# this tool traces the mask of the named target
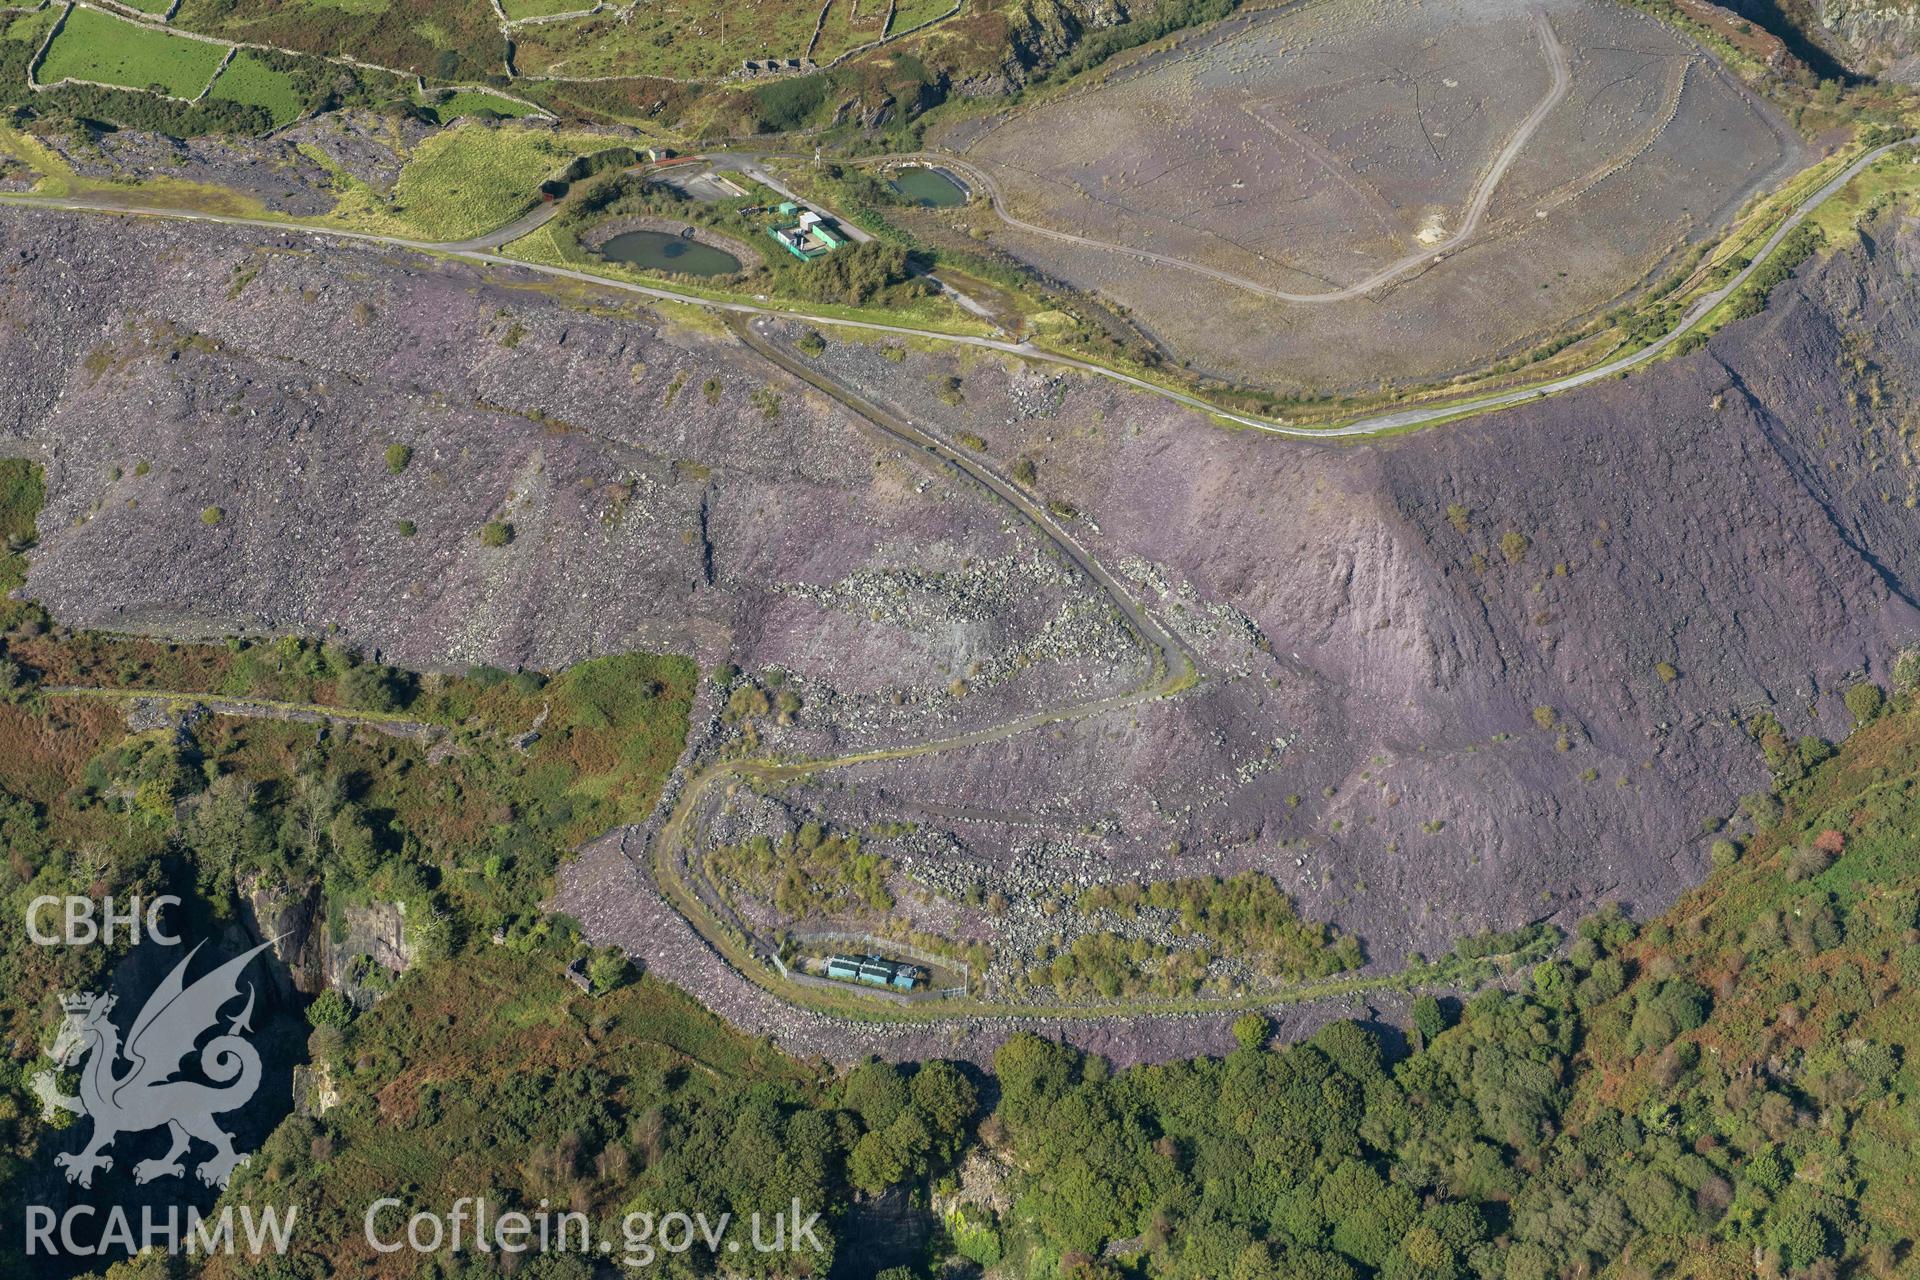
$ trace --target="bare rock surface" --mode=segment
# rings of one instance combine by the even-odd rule
[[[8,435],[46,462],[50,489],[30,590],[73,624],[175,635],[326,631],[410,667],[561,666],[588,656],[640,649],[693,651],[705,662],[795,671],[823,711],[791,726],[796,749],[889,744],[938,724],[957,731],[1064,698],[1111,692],[1143,678],[1146,659],[1083,581],[994,503],[713,332],[634,310],[569,308],[524,280],[494,282],[408,254],[389,257],[304,234],[253,236],[224,229],[76,219],[9,214],[14,272],[3,288],[25,323],[8,332]],[[478,536],[489,521],[512,526],[506,547],[486,547]],[[397,475],[385,459],[393,443],[413,450]]]
[[[411,150],[432,133],[434,127],[412,116],[396,118],[367,111],[351,109],[329,112],[294,123],[276,134],[276,141],[317,149],[335,166],[358,181],[382,191],[392,189]]]
[[[1015,904],[995,932],[1017,950],[1062,930],[1055,914],[1020,928],[1020,903],[1113,879],[1268,869],[1314,914],[1360,932],[1377,964],[1443,951],[1459,934],[1546,917],[1569,922],[1607,900],[1655,911],[1704,874],[1712,821],[1766,779],[1744,721],[1768,708],[1794,733],[1845,733],[1840,693],[1859,678],[1886,680],[1893,655],[1920,636],[1913,595],[1920,554],[1910,507],[1917,479],[1900,415],[1914,371],[1913,227],[1876,224],[1862,247],[1779,291],[1773,309],[1682,362],[1579,394],[1403,439],[1325,449],[1206,430],[1108,387],[992,360],[931,362],[962,380],[958,410],[928,390],[943,381],[856,343],[831,346],[822,362],[873,398],[982,441],[1005,470],[1031,463],[1038,491],[1082,515],[1072,530],[1206,654],[1215,677],[1182,698],[956,753],[823,775],[796,802],[846,827],[894,809],[923,828],[887,851],[953,894],[996,888]],[[958,846],[929,843],[927,823],[950,830]]]
[[[1104,880],[1255,868],[1272,873],[1313,915],[1359,934],[1376,969],[1482,928],[1576,916],[1609,899],[1650,912],[1704,874],[1710,820],[1765,780],[1742,719],[1766,707],[1793,733],[1845,731],[1840,694],[1916,639],[1920,480],[1901,415],[1920,379],[1915,228],[1881,219],[1859,245],[1777,290],[1772,308],[1684,360],[1585,392],[1400,439],[1334,446],[1223,432],[1166,402],[1034,365],[832,339],[819,369],[1028,485],[1068,533],[1202,658],[1197,688],[952,751],[831,771],[781,793],[782,820],[897,833],[871,842],[940,905],[941,927],[1017,950],[1061,924],[967,906],[981,888],[1035,901]],[[410,666],[560,665],[599,653],[666,648],[788,674],[802,708],[769,732],[774,749],[814,755],[919,743],[1140,689],[1151,673],[1108,602],[1004,504],[763,362],[702,316],[547,289],[532,273],[476,271],[324,237],[0,211],[0,446],[46,464],[49,494],[27,587],[67,624],[183,635],[326,631]],[[716,959],[604,850],[566,871],[561,891],[599,938],[620,941],[735,1019],[803,1051],[870,1044],[720,977]],[[1076,1023],[1062,1031],[1128,1061],[1225,1045],[1222,1019]],[[1000,1025],[886,1032],[876,1053],[986,1052]],[[727,732],[708,693],[689,759]],[[510,544],[487,548],[476,535],[492,519],[514,526]],[[397,475],[384,460],[393,442],[414,450]]]
[[[132,181],[163,179],[202,183],[231,190],[253,199],[269,211],[300,217],[316,216],[331,211],[337,200],[334,178],[328,170],[285,138],[230,140],[208,137],[183,140],[138,130],[116,130],[54,138],[53,145],[76,172],[89,178]]]

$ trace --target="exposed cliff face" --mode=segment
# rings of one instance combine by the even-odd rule
[[[1066,56],[1086,33],[1117,25],[1134,15],[1118,0],[1018,0],[993,18],[993,30],[983,47],[991,56],[990,66],[968,65],[965,59],[953,80],[954,90],[965,97],[989,97],[1015,92],[1036,74],[1045,71]],[[1151,12],[1152,5],[1142,5],[1138,12]]]
[[[280,963],[270,967],[283,996],[296,992],[307,997],[317,995],[327,984],[324,907],[317,882],[297,887],[284,886],[263,876],[244,876],[237,887],[242,922],[254,941],[273,941],[273,957]]]
[[[407,936],[405,907],[393,901],[343,905],[332,913],[318,881],[288,887],[261,876],[248,876],[237,885],[242,923],[255,941],[271,941],[277,965],[271,969],[284,995],[294,992],[310,997],[330,988],[339,991],[358,1004],[370,1004],[377,994],[377,983],[370,987],[367,979],[376,969],[392,975],[404,972],[416,962],[418,948]]]
[[[1908,83],[1920,82],[1920,5],[1911,0],[1810,0],[1815,25],[1810,33],[1853,71]]]
[[[1797,76],[1807,73],[1805,62],[1794,54],[1780,35],[1764,26],[1757,24],[1735,8],[1708,0],[1672,0],[1679,11],[1693,21],[1701,24],[1720,39],[1724,39],[1772,73]]]
[[[354,1003],[363,1007],[373,1003],[384,988],[381,975],[395,975],[406,972],[418,958],[418,947],[408,938],[406,905],[398,902],[374,902],[362,904],[345,904],[340,910],[338,936],[328,936],[325,945],[325,977],[327,985],[341,992]]]
[[[1758,30],[1784,38],[1786,45],[1824,77],[1848,73],[1910,83],[1920,80],[1920,4],[1913,0],[1726,0],[1726,7],[1755,25]],[[1680,0],[1681,7],[1691,13],[1703,0]]]

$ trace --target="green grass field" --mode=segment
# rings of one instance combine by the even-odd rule
[[[521,128],[468,126],[434,135],[423,143],[401,173],[391,201],[380,201],[364,192],[344,200],[334,216],[350,225],[409,232],[431,240],[456,240],[495,229],[523,213],[537,201],[540,184],[566,166],[575,157],[613,145],[613,140],[602,135],[545,132]]]
[[[821,9],[818,3],[739,3],[735,0],[690,0],[673,8],[644,4],[623,17],[603,13],[591,18],[516,28],[516,62],[522,72],[574,77],[605,75],[659,75],[683,78],[713,77],[737,71],[744,59],[804,57]],[[856,16],[849,0],[833,0],[813,57],[822,63],[859,44],[878,39],[885,4],[864,3]],[[945,0],[928,17],[952,6]]]
[[[218,78],[208,93],[211,98],[264,108],[271,113],[276,126],[297,118],[304,107],[291,77],[273,67],[256,54],[244,50],[238,53]]]
[[[117,0],[126,7],[159,16],[164,16],[171,4],[171,0]]]
[[[502,0],[502,6],[510,19],[514,20],[587,10],[592,7],[593,0]]]
[[[222,46],[170,35],[164,31],[88,9],[76,8],[70,13],[36,74],[41,84],[53,84],[65,79],[85,80],[135,89],[155,88],[176,98],[191,99],[202,93],[227,52]]]
[[[429,104],[443,124],[459,118],[486,111],[503,118],[518,118],[534,114],[534,109],[522,103],[488,93],[473,91],[462,91],[451,94],[443,100]]]
[[[904,32],[931,21],[953,8],[952,0],[899,0],[890,33]]]

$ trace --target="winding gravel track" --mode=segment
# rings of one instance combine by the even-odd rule
[[[802,383],[831,398],[881,434],[916,451],[925,451],[980,485],[1077,568],[1119,613],[1152,659],[1152,673],[1141,687],[1093,700],[1039,710],[1005,722],[939,739],[827,758],[787,762],[720,760],[696,772],[681,788],[670,814],[642,856],[622,851],[639,874],[648,878],[697,935],[742,977],[801,1007],[816,1007],[805,986],[768,973],[777,947],[758,937],[718,896],[683,877],[695,858],[694,828],[703,800],[716,784],[747,779],[764,786],[860,764],[901,761],[996,743],[1050,725],[1075,722],[1156,701],[1190,686],[1202,676],[1199,657],[1180,636],[1165,627],[1043,508],[991,468],[790,354],[766,333],[769,317],[729,315],[727,326],[746,347]],[[733,956],[724,933],[738,931],[746,954]],[[702,926],[706,919],[723,921],[720,931]],[[980,1011],[970,1006],[956,1017],[977,1016]]]
[[[1181,258],[1055,229],[1021,219],[1010,213],[995,179],[976,165],[942,153],[925,153],[928,159],[964,170],[984,192],[995,215],[1011,227],[1031,234],[1080,247],[1129,256],[1205,276],[1246,291],[1292,304],[1331,304],[1359,298],[1467,244],[1476,236],[1497,188],[1514,162],[1553,109],[1564,99],[1571,86],[1571,71],[1566,54],[1543,12],[1535,10],[1531,16],[1553,75],[1549,90],[1517,128],[1478,183],[1460,229],[1441,242],[1419,248],[1350,285],[1320,293],[1297,293],[1273,288],[1240,275]]]
[[[1572,390],[1651,361],[1676,343],[1693,325],[1745,284],[1779,245],[1814,210],[1879,159],[1920,139],[1917,133],[1865,152],[1818,190],[1801,201],[1745,267],[1715,291],[1699,299],[1665,335],[1645,347],[1589,369],[1532,386],[1487,396],[1372,415],[1335,427],[1309,427],[1228,411],[1196,397],[1090,361],[1048,351],[1027,342],[957,334],[880,322],[814,315],[768,305],[703,298],[573,269],[519,260],[490,252],[397,236],[335,229],[289,221],[114,203],[110,201],[24,195],[0,195],[0,205],[78,213],[138,216],[257,228],[276,233],[383,246],[579,282],[609,290],[710,309],[724,314],[801,319],[818,326],[942,341],[1001,352],[1034,362],[1081,370],[1178,403],[1234,425],[1298,439],[1349,439],[1372,436],[1465,417]]]

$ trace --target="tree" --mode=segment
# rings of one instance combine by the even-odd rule
[[[903,1180],[909,1170],[906,1155],[883,1132],[867,1132],[858,1140],[848,1158],[847,1176],[855,1186],[872,1194],[876,1194]]]
[[[1422,995],[1413,1002],[1410,1013],[1412,1025],[1420,1037],[1420,1046],[1423,1048],[1444,1031],[1447,1025],[1444,1011],[1437,998],[1430,995]]]
[[[391,673],[382,666],[370,662],[348,670],[334,685],[334,693],[351,708],[365,712],[388,712],[395,709],[398,701]]]
[[[1418,1204],[1404,1187],[1387,1184],[1376,1171],[1360,1161],[1350,1159],[1341,1163],[1323,1183],[1320,1192],[1320,1211],[1334,1225],[1331,1239],[1335,1248],[1367,1266],[1379,1267],[1417,1220]]]
[[[47,836],[44,812],[40,806],[32,801],[0,791],[0,844],[10,856],[33,868],[39,866],[51,847]]]
[[[1272,1028],[1266,1016],[1256,1012],[1249,1012],[1238,1017],[1232,1025],[1232,1033],[1235,1040],[1242,1049],[1250,1051],[1262,1048],[1270,1037]]]
[[[1857,727],[1865,725],[1878,718],[1884,708],[1885,701],[1883,692],[1877,684],[1863,681],[1848,688],[1843,695],[1843,700]]]
[[[1781,1204],[1769,1213],[1765,1231],[1766,1244],[1779,1253],[1790,1268],[1797,1270],[1809,1267],[1829,1252],[1829,1231],[1827,1225],[1802,1195],[1785,1197]]]
[[[841,247],[827,256],[808,264],[794,274],[795,291],[813,300],[858,305],[867,303],[880,293],[910,280],[912,275],[908,252],[900,246],[877,240]]]
[[[348,706],[359,710],[387,713],[397,710],[403,703],[403,684],[398,672],[377,663],[364,663],[350,668],[337,681],[336,688],[339,698]]]
[[[910,1099],[909,1084],[898,1068],[892,1064],[870,1058],[857,1066],[848,1076],[842,1095],[844,1104],[859,1116],[863,1126],[870,1131],[884,1129],[908,1106]]]
[[[594,994],[602,994],[617,988],[625,982],[629,971],[629,961],[625,953],[616,947],[607,947],[597,951],[587,965],[587,975]]]
[[[335,988],[327,987],[307,1007],[306,1018],[313,1027],[344,1027],[352,1020],[354,1008]]]
[[[328,825],[328,841],[332,854],[330,865],[337,867],[355,884],[365,884],[380,870],[382,859],[378,842],[360,807],[349,802],[342,806]]]
[[[829,78],[824,73],[785,78],[755,88],[750,95],[757,109],[759,131],[784,132],[801,128],[826,100],[829,89]]]
[[[321,866],[325,842],[334,816],[346,802],[344,787],[338,775],[330,770],[306,770],[296,775],[291,800],[283,806],[280,839],[282,846],[299,853],[299,870],[313,872]]]
[[[1324,1055],[1334,1068],[1354,1081],[1364,1085],[1383,1078],[1379,1041],[1357,1024],[1347,1019],[1328,1024],[1307,1042]]]
[[[1002,1089],[1001,1113],[1010,1125],[1017,1129],[1042,1118],[1050,1104],[1066,1092],[1077,1074],[1079,1056],[1077,1052],[1061,1044],[1024,1031],[1009,1038],[995,1054],[994,1067]]]
[[[964,1143],[968,1127],[978,1106],[978,1093],[971,1081],[950,1062],[936,1060],[925,1063],[914,1075],[909,1085],[911,1105],[924,1118],[933,1138],[936,1152],[943,1161],[954,1159]]]
[[[203,891],[211,893],[224,892],[237,874],[257,866],[266,853],[266,831],[255,806],[256,791],[252,783],[235,773],[219,776],[188,810],[182,829],[182,842],[196,854]]]

